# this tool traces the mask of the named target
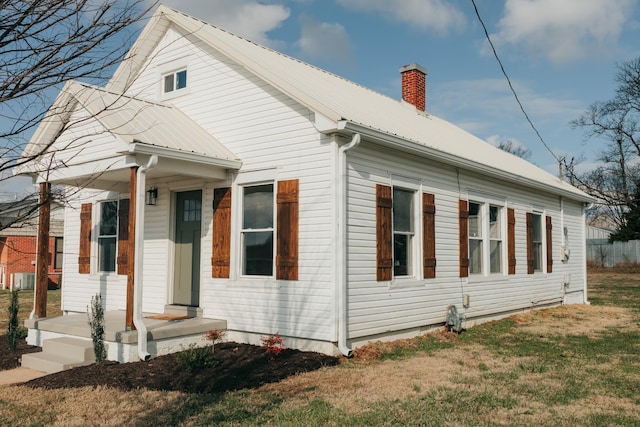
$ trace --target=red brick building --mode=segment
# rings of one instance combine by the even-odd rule
[[[37,202],[32,199],[23,201],[0,203],[0,246],[0,288],[7,289],[18,287],[24,289],[32,287],[34,282],[37,235],[37,210],[33,211]],[[59,284],[62,271],[63,241],[63,209],[58,203],[52,203],[50,226],[50,235],[48,247],[49,259],[49,281],[51,287]]]

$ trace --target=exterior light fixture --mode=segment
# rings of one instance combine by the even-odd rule
[[[146,195],[146,205],[152,206],[157,204],[156,203],[158,194],[158,191],[156,187],[152,187],[147,190]]]

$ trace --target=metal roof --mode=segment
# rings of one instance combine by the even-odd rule
[[[220,160],[227,161],[229,167],[239,167],[241,160],[208,132],[177,108],[164,104],[116,94],[94,86],[74,82],[67,88],[84,108],[85,107],[91,115],[103,123],[106,128],[125,142],[131,144],[142,144],[184,153],[188,153]]]
[[[433,158],[459,161],[462,167],[487,173],[521,184],[529,185],[583,201],[591,201],[591,197],[567,183],[527,161],[497,148],[454,125],[436,116],[419,111],[406,102],[393,99],[348,80],[268,48],[264,47],[192,17],[161,5],[151,22],[132,49],[132,54],[149,52],[152,44],[157,42],[170,23],[175,25],[221,52],[254,74],[313,111],[322,115],[338,126],[340,121],[347,121],[361,127],[375,131],[381,136],[388,135],[406,140],[418,149],[423,148],[423,155]],[[134,76],[131,63],[120,66],[108,87],[122,87],[128,76]],[[136,63],[142,64],[141,58],[137,57]]]

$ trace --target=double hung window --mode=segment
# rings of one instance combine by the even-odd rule
[[[242,228],[241,232],[242,248],[242,274],[250,276],[273,276],[274,254],[274,184],[263,184],[261,185],[247,186],[243,187]]]
[[[393,209],[393,272],[394,276],[409,276],[413,275],[414,233],[415,235],[414,214],[414,191],[394,187],[392,203]]]
[[[116,249],[118,225],[118,201],[106,201],[100,203],[100,212],[98,232],[98,270],[102,272],[111,272],[115,271],[116,263]]]
[[[531,249],[533,256],[533,271],[542,271],[543,265],[543,235],[542,216],[534,213],[532,216],[532,230]]]
[[[502,207],[482,202],[469,202],[468,209],[469,269],[469,274],[495,274],[503,272],[503,232]]]

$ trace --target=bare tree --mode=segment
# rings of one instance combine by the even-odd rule
[[[531,150],[509,139],[505,141],[500,142],[497,148],[521,158],[525,159],[529,159],[531,156]]]
[[[75,79],[96,84],[105,82],[126,55],[128,47],[139,28],[136,24],[147,16],[150,9],[155,6],[155,2],[142,0],[0,0],[0,181],[8,179],[12,168],[32,161],[47,150],[48,146],[40,147],[38,152],[26,157],[21,156],[29,136],[44,117],[48,109],[64,82]],[[32,198],[35,194],[24,194],[22,198]],[[12,224],[1,224],[1,229]]]
[[[618,85],[614,96],[611,100],[593,103],[583,115],[572,122],[573,126],[583,128],[587,138],[597,137],[605,142],[596,159],[601,164],[594,169],[584,172],[577,172],[576,163],[573,159],[565,163],[565,168],[570,181],[598,200],[598,206],[596,210],[602,214],[609,215],[619,230],[626,226],[627,217],[626,213],[634,200],[637,184],[640,180],[640,57],[620,64],[615,79]]]

